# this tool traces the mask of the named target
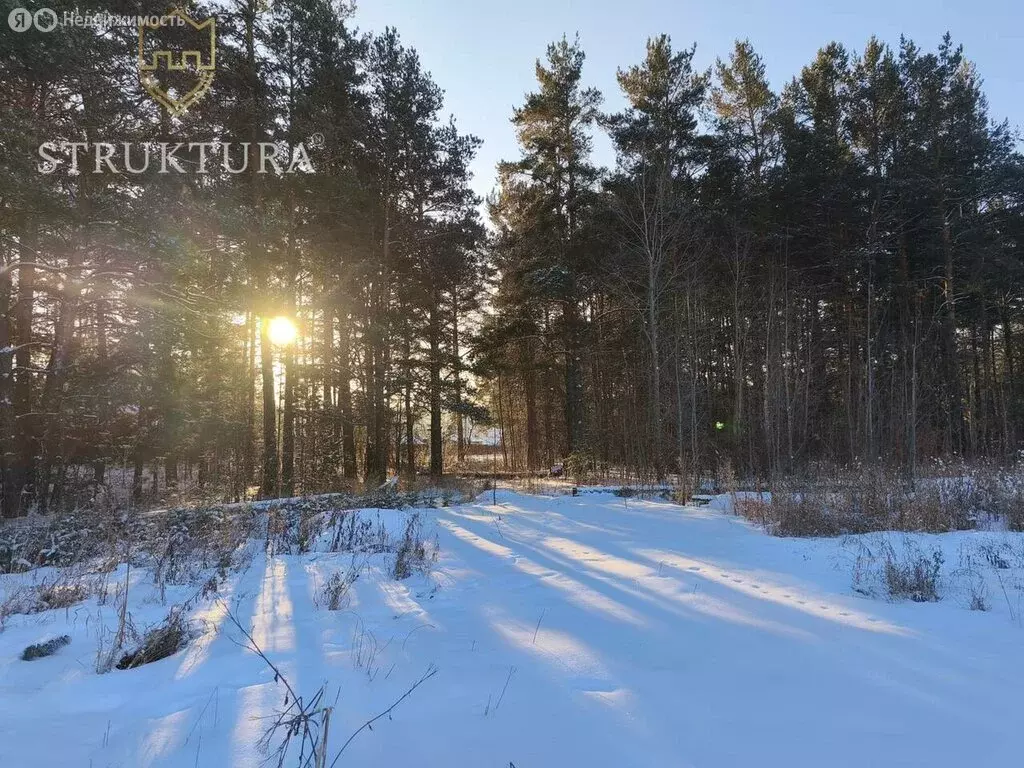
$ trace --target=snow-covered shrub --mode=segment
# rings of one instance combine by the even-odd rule
[[[69,564],[78,558],[90,536],[91,526],[86,526],[74,516],[55,516],[46,518],[38,517],[27,520],[15,520],[0,529],[0,573],[15,573],[49,565],[59,566]]]
[[[344,510],[333,515],[331,525],[334,530],[328,550],[335,552],[361,552],[370,554],[394,551],[395,547],[387,528],[379,515],[374,519],[356,510]]]
[[[984,579],[978,578],[971,578],[968,582],[968,589],[969,601],[968,606],[971,611],[988,611],[990,607],[988,599],[988,594]]]
[[[856,537],[857,552],[853,570],[853,590],[867,596],[883,596],[893,600],[909,599],[915,602],[933,602],[941,599],[942,570],[945,560],[942,550],[935,546],[925,551],[915,537],[905,536],[898,548],[889,534],[880,534],[867,537]],[[984,591],[978,588],[979,597],[984,598]]]
[[[183,648],[191,638],[191,630],[182,610],[175,606],[169,613],[163,622],[145,633],[136,647],[122,655],[115,667],[120,670],[131,669],[169,657]]]
[[[341,497],[337,495],[285,501],[267,507],[266,524],[266,542],[268,552],[298,554],[325,547],[330,551],[393,551],[386,532],[378,522],[377,526],[363,514],[356,511],[364,508],[399,509],[415,505],[434,506],[437,497],[431,492],[398,492],[388,489],[382,489],[370,494],[356,497]],[[328,532],[331,538],[321,540]]]
[[[1017,532],[1024,532],[1024,499],[1021,499],[1008,510],[1007,519],[1007,523],[1009,530]]]
[[[17,614],[34,614],[53,609],[66,608],[84,600],[91,594],[88,586],[66,575],[37,585],[22,585],[9,590],[0,607],[0,630],[8,617]]]
[[[422,537],[422,528],[419,514],[415,513],[408,519],[402,539],[397,549],[393,575],[396,580],[402,580],[407,578],[417,571],[424,572],[429,569],[429,558],[427,546]]]
[[[772,506],[770,500],[759,496],[738,496],[733,502],[732,508],[735,513],[760,526],[767,532],[772,533]]]
[[[986,478],[987,482],[982,486],[981,491],[985,496],[984,508],[990,515],[1005,520],[1008,529],[1017,532],[1024,532],[1024,479],[1020,475],[1002,472],[990,475]]]
[[[338,571],[333,572],[320,589],[317,596],[317,605],[333,611],[341,609],[346,603],[350,587],[359,578],[359,571],[354,563],[346,572]]]
[[[893,599],[909,599],[915,602],[934,602],[940,599],[938,583],[944,559],[941,550],[935,549],[927,556],[915,546],[905,542],[902,554],[897,554],[892,545],[887,542],[883,549],[883,569],[884,581],[889,597]]]
[[[1012,551],[1008,549],[1008,545],[1004,542],[998,544],[994,542],[985,542],[977,545],[975,550],[984,560],[989,566],[995,569],[1004,570],[1011,568],[1010,558]]]
[[[753,498],[739,497],[734,504],[736,512],[762,527],[771,535],[782,536],[834,536],[843,532],[838,523],[836,516],[826,503],[825,495],[811,491],[785,488],[771,494],[770,498],[757,497]]]
[[[44,583],[37,588],[37,596],[39,603],[38,611],[53,609],[66,608],[85,600],[89,595],[89,591],[86,585],[79,582],[59,579],[52,582]]]
[[[13,573],[28,570],[33,567],[33,563],[26,559],[23,555],[24,542],[18,540],[16,533],[8,531],[0,534],[0,574]]]
[[[52,655],[72,641],[69,635],[63,635],[51,639],[42,643],[32,644],[25,648],[21,655],[22,661],[30,661]]]
[[[3,600],[0,604],[0,632],[4,629],[7,618],[13,615],[31,612],[30,608],[37,604],[34,588],[19,586],[8,590]]]
[[[144,513],[96,509],[80,510],[70,514],[17,520],[0,527],[0,573],[23,571],[42,566],[64,566],[85,562],[94,570],[109,570],[124,560],[127,551],[136,565],[152,567],[159,583],[188,583],[201,571],[231,558],[240,545],[251,535],[254,517],[245,507],[227,508],[210,507],[161,510]]]
[[[735,510],[776,536],[824,536],[894,530],[938,533],[978,528],[986,519],[1004,520],[1011,530],[1024,529],[1024,481],[1013,475],[997,473],[984,467],[970,468],[961,466],[958,473],[923,479],[911,483],[899,472],[875,466],[862,466],[847,470],[822,471],[813,477],[780,480],[775,483],[769,500],[737,500]]]

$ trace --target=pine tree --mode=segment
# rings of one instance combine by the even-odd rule
[[[596,121],[601,97],[596,90],[580,86],[584,55],[578,44],[563,40],[548,47],[546,65],[538,61],[536,67],[539,90],[528,95],[523,106],[515,110],[513,118],[523,155],[520,160],[501,164],[499,177],[504,193],[495,206],[520,207],[519,213],[509,212],[508,217],[527,216],[524,225],[535,232],[530,239],[540,247],[533,251],[530,265],[524,265],[531,297],[552,307],[552,313],[545,312],[545,321],[557,311],[557,335],[560,341],[564,379],[565,447],[562,456],[586,450],[582,355],[583,323],[581,313],[587,267],[582,247],[584,240],[582,229],[593,201],[598,171],[589,161],[591,142],[588,129]],[[499,218],[507,215],[497,210]]]
[[[662,326],[667,297],[679,289],[678,279],[699,226],[694,197],[695,173],[707,148],[698,133],[698,112],[705,100],[711,73],[694,73],[692,63],[695,47],[674,53],[668,36],[648,39],[645,63],[618,72],[618,82],[630,105],[627,111],[606,119],[618,153],[621,171],[608,185],[622,234],[622,247],[616,250],[607,269],[622,278],[627,304],[639,308],[643,313],[642,332],[647,341],[647,363],[649,384],[647,394],[647,430],[650,437],[649,459],[659,479],[666,469],[662,364],[665,359]],[[682,412],[677,406],[677,446],[682,438]],[[677,450],[677,462],[682,463],[682,449]]]

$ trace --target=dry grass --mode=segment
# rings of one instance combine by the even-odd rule
[[[393,572],[395,580],[403,580],[410,577],[414,572],[426,573],[437,557],[437,546],[429,547],[422,537],[422,526],[419,513],[410,516],[407,522],[403,537],[398,546]]]
[[[909,537],[904,537],[901,545],[897,548],[888,537],[882,535],[858,540],[858,550],[853,570],[853,591],[869,596],[884,596],[891,600],[910,600],[916,602],[935,602],[941,598],[942,569],[945,561],[941,549],[933,548],[926,551],[915,541]],[[979,605],[985,595],[980,586],[976,591]]]
[[[317,606],[333,611],[339,610],[346,606],[348,602],[349,591],[351,587],[359,577],[360,568],[354,561],[347,571],[336,571],[331,574],[318,591],[316,598]]]
[[[9,590],[5,598],[0,604],[0,631],[2,631],[7,620],[11,615],[40,613],[49,610],[68,608],[88,598],[92,594],[89,586],[81,582],[73,574],[63,574],[51,581],[45,581],[36,585],[20,585]]]
[[[898,556],[890,545],[884,552],[884,577],[888,594],[891,599],[909,599],[915,602],[934,602],[940,599],[938,583],[944,558],[939,550],[935,550],[928,556],[918,551],[904,551],[903,556]]]
[[[768,498],[737,498],[734,510],[775,536],[826,536],[892,530],[936,533],[972,529],[992,519],[1004,520],[1011,530],[1024,530],[1024,479],[1016,475],[1000,473],[986,469],[959,467],[958,472],[921,481],[911,485],[897,473],[877,468],[860,468],[852,471],[831,473],[804,480],[791,479],[779,480]]]
[[[180,608],[174,607],[169,613],[163,622],[145,633],[135,648],[123,654],[116,665],[117,670],[131,669],[169,657],[183,648],[191,638],[191,629]]]

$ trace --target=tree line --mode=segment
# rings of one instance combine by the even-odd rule
[[[137,28],[62,28],[51,34],[6,35],[0,62],[3,160],[0,182],[0,418],[4,514],[11,515],[81,502],[110,481],[112,470],[130,476],[134,498],[143,500],[187,477],[228,497],[274,496],[333,489],[360,477],[380,482],[388,471],[404,472],[426,455],[413,433],[425,419],[431,472],[441,473],[442,413],[474,412],[459,331],[480,300],[484,274],[484,231],[467,168],[479,144],[443,113],[443,93],[394,29],[363,35],[351,26],[351,6],[320,0],[274,3],[240,0],[190,7],[194,20],[216,17],[217,69],[208,95],[174,118],[140,86],[136,63]],[[300,143],[314,172],[259,173],[265,145],[280,147],[281,166]],[[271,320],[289,317],[298,331],[294,343],[274,344]],[[155,155],[139,173],[146,144],[171,146],[174,159],[162,163]],[[65,150],[61,163],[47,169],[37,148],[45,141]],[[97,142],[114,145],[117,161],[112,168],[93,151]],[[168,73],[171,95],[191,87],[184,74]],[[229,164],[209,160],[220,150],[195,146],[209,141],[225,146]],[[67,144],[88,143],[78,153],[76,174]]]
[[[989,118],[979,73],[948,34],[932,53],[904,38],[894,49],[874,38],[858,53],[831,42],[777,94],[768,82],[763,61],[745,40],[707,71],[694,68],[695,47],[675,49],[667,35],[651,38],[643,61],[617,71],[626,108],[615,114],[601,112],[601,95],[582,84],[584,53],[577,40],[555,42],[537,65],[537,88],[513,114],[521,156],[500,166],[498,190],[488,204],[496,231],[491,252],[500,278],[480,352],[495,387],[495,403],[515,466],[540,467],[566,456],[574,470],[622,470],[653,479],[674,471],[692,477],[724,471],[765,478],[807,471],[820,464],[883,463],[913,473],[924,456],[1013,461],[1021,447],[1024,268],[1021,245],[1024,172],[1014,132]],[[590,154],[592,131],[607,130],[617,154],[614,169],[596,169]]]
[[[565,460],[574,472],[626,470],[650,478],[722,467],[763,475],[800,471],[814,461],[880,461],[909,468],[922,456],[1012,457],[1020,447],[1024,391],[1014,370],[1022,365],[1021,160],[1010,128],[990,122],[978,73],[948,37],[932,54],[905,40],[894,50],[873,39],[859,55],[830,43],[780,94],[772,91],[757,53],[744,41],[708,72],[693,67],[694,47],[676,50],[666,35],[649,40],[646,59],[617,73],[628,106],[618,114],[603,113],[601,93],[582,85],[584,54],[579,42],[557,41],[537,65],[537,87],[512,114],[521,156],[499,164],[497,188],[485,204],[472,192],[469,165],[480,143],[443,111],[443,93],[395,29],[369,35],[353,28],[350,6],[324,0],[191,5],[192,18],[217,17],[217,69],[208,95],[173,117],[138,84],[135,29],[60,28],[56,33],[5,35],[0,70],[0,473],[5,517],[88,502],[119,472],[141,503],[187,479],[223,498],[271,497],[330,490],[419,471],[437,475],[465,458],[469,423],[494,425],[504,468],[532,472]],[[92,152],[97,144],[172,145],[181,174],[125,154],[112,168]],[[313,172],[256,173],[267,144],[278,145],[284,166],[300,144]],[[594,131],[608,131],[616,151],[615,168],[599,168],[590,155]],[[76,160],[47,167],[39,146],[87,144]],[[271,320],[288,317],[297,337],[274,342]],[[154,13],[155,3],[133,3],[131,12]],[[226,145],[224,164],[206,156]],[[174,94],[189,87],[172,73]]]

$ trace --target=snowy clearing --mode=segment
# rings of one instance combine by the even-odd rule
[[[924,536],[893,534],[826,539],[775,539],[713,505],[700,509],[602,494],[533,497],[504,491],[469,505],[423,510],[424,538],[439,545],[437,561],[398,582],[392,553],[269,554],[254,540],[249,567],[228,575],[218,594],[193,599],[190,616],[198,635],[182,652],[139,668],[96,674],[97,641],[117,627],[117,599],[94,597],[66,608],[8,616],[0,638],[0,766],[170,766],[259,766],[259,739],[285,700],[285,689],[227,618],[229,608],[300,696],[309,697],[325,683],[331,716],[328,760],[364,722],[386,709],[435,666],[439,671],[347,747],[336,765],[552,768],[556,766],[991,766],[1016,764],[1024,747],[1017,700],[1024,681],[1021,616],[1024,534],[972,532]],[[877,552],[886,546],[941,553],[940,602],[890,602],[876,583]],[[151,572],[122,566],[104,576],[112,593],[128,580],[131,619],[140,631],[164,618],[170,604],[194,598],[195,586],[168,586],[162,597]],[[0,577],[0,599],[53,575],[54,568]],[[24,647],[67,634],[72,642],[47,658],[21,661]],[[411,511],[366,510],[364,518],[399,534]],[[360,569],[333,611],[323,601],[331,573],[352,574]],[[985,592],[986,610],[967,610],[978,591]]]

